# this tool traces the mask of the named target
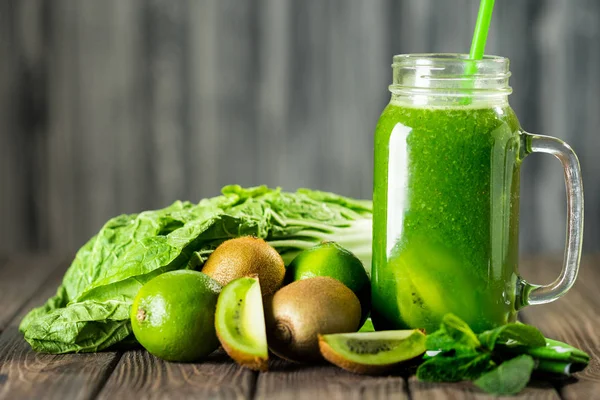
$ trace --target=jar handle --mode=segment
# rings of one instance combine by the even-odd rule
[[[569,145],[561,140],[553,137],[522,132],[524,140],[526,154],[537,152],[550,154],[559,159],[564,169],[567,198],[567,225],[565,251],[562,270],[559,276],[553,283],[546,285],[537,285],[528,283],[524,280],[520,281],[518,296],[521,300],[517,302],[518,306],[545,304],[553,301],[564,295],[573,285],[577,277],[582,249],[584,210],[583,185],[579,161],[575,153]]]

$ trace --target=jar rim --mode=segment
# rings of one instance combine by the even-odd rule
[[[397,66],[429,64],[433,62],[444,64],[474,64],[478,67],[492,67],[499,68],[503,67],[508,71],[509,59],[505,57],[493,55],[484,55],[482,59],[478,60],[471,59],[469,54],[459,53],[409,53],[405,54],[393,55],[393,67]]]
[[[393,81],[389,88],[394,95],[403,96],[421,96],[453,98],[462,97],[505,97],[513,91],[509,85],[510,72],[508,58],[494,55],[486,55],[480,60],[472,60],[468,54],[452,53],[418,53],[416,54],[402,54],[393,56]]]

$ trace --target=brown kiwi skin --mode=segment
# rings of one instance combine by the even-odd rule
[[[319,349],[318,334],[326,334],[355,332],[359,327],[361,315],[361,306],[359,300],[353,292],[339,281],[329,277],[315,277],[294,282],[282,288],[272,296],[265,298],[265,316],[269,349],[275,354],[282,358],[296,362],[309,362],[324,361]]]
[[[262,239],[250,236],[245,236],[225,241],[217,247],[209,257],[203,267],[202,272],[206,274],[224,286],[235,279],[256,274],[260,279],[261,291],[264,297],[275,292],[282,286],[285,274],[285,266],[283,260],[277,251]]]
[[[223,348],[230,357],[238,364],[244,367],[248,368],[252,370],[264,372],[268,370],[268,358],[264,358],[250,355],[246,353],[241,352],[233,347],[229,346],[227,342],[223,340],[219,333],[219,331],[217,328],[217,336]]]

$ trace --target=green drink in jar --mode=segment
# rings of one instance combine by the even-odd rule
[[[578,161],[572,149],[558,139],[523,132],[508,102],[509,59],[488,56],[476,61],[457,54],[395,55],[391,102],[380,116],[375,135],[374,216],[372,286],[372,318],[377,329],[425,328],[429,332],[436,330],[443,315],[451,312],[462,318],[476,331],[483,331],[515,320],[517,310],[524,305],[546,303],[565,293],[575,281],[580,256],[583,215],[583,195]],[[518,268],[519,172],[522,160],[528,154],[535,151],[555,154],[563,163],[569,195],[569,225],[563,273],[553,284],[545,286],[531,285],[519,277]]]

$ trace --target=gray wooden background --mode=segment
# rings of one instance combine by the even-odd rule
[[[370,197],[372,187],[372,133],[379,114],[388,99],[392,54],[415,52],[467,52],[479,0],[0,0],[0,252],[33,249],[67,250],[80,246],[112,215],[165,206],[176,199],[194,200],[216,195],[224,184],[319,188],[357,197]],[[570,142],[580,156],[586,188],[586,249],[600,249],[600,146],[600,0],[501,0],[497,2],[487,53],[508,56],[512,61],[512,102],[526,130],[560,137]],[[522,181],[522,252],[563,250],[565,201],[561,165],[549,156],[532,156],[524,162]]]

